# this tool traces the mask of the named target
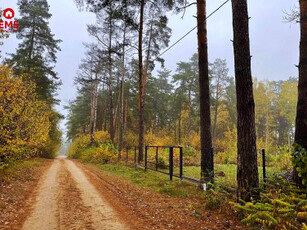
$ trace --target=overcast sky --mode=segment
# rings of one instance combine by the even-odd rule
[[[283,22],[284,11],[288,11],[296,6],[297,0],[249,0],[250,32],[252,63],[252,74],[259,79],[278,80],[285,80],[292,76],[297,76],[298,72],[297,68],[299,53],[299,28],[298,24],[291,24]],[[80,12],[77,8],[73,0],[49,0],[50,7],[50,11],[53,15],[50,21],[51,30],[57,39],[64,40],[60,45],[62,51],[58,53],[58,59],[56,69],[63,84],[58,92],[61,103],[57,108],[63,115],[67,115],[67,111],[63,110],[63,106],[67,105],[68,101],[75,98],[76,88],[72,82],[85,51],[82,43],[90,41],[86,29],[86,25],[95,22],[95,17],[92,13],[84,12]],[[229,75],[234,76],[233,60],[232,31],[231,3],[229,1],[225,6],[211,17],[208,21],[208,39],[209,59],[212,63],[216,58],[226,59],[230,70]],[[191,34],[164,55],[165,63],[166,68],[175,71],[177,62],[182,61],[187,61],[193,54],[197,52],[197,46],[196,31],[193,31]],[[183,19],[181,19],[182,14],[177,15],[169,14],[170,18],[169,25],[172,29],[173,33],[170,45],[196,25],[196,19],[192,16],[196,15],[196,6],[192,5],[187,11]],[[13,34],[10,38],[5,40],[2,48],[3,54],[15,52],[19,42]],[[15,10],[15,17],[18,17],[17,0],[0,0],[0,9],[11,8]],[[207,12],[208,14],[214,10],[226,0],[207,0]],[[64,120],[61,126],[64,127]]]

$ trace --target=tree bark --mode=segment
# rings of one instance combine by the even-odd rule
[[[113,79],[112,72],[112,35],[113,31],[112,24],[112,18],[113,17],[109,16],[109,35],[108,54],[108,62],[109,80],[109,105],[110,115],[109,120],[110,124],[109,131],[112,142],[114,141],[114,135],[115,137],[113,118],[113,101],[112,82],[112,77]]]
[[[153,133],[156,134],[157,120],[157,112],[155,109],[153,122],[152,129]]]
[[[98,84],[97,73],[93,82],[92,81],[91,99],[91,108],[90,125],[90,130],[91,144],[95,143],[94,142],[94,133],[96,130],[97,112],[97,106],[98,88]]]
[[[143,82],[143,33],[144,13],[145,2],[146,1],[142,0],[140,2],[140,12],[139,33],[138,53],[139,61],[139,145],[138,162],[140,163],[143,159],[143,155],[144,135],[144,113],[143,94],[144,87]]]
[[[35,24],[36,26],[35,19],[37,17],[34,17],[32,27],[32,32],[30,42],[30,47],[28,57],[29,60],[33,59],[32,58],[33,49],[34,45],[35,29]],[[30,74],[31,66],[28,66],[28,74]]]
[[[233,23],[234,37],[233,43],[234,45],[235,73],[237,102],[237,140],[237,172],[238,196],[242,199],[247,201],[250,200],[251,196],[256,196],[260,195],[253,189],[259,187],[259,181],[257,161],[256,135],[255,126],[255,105],[253,95],[253,91],[251,69],[251,62],[250,49],[248,17],[247,0],[232,0]]]
[[[178,137],[179,145],[181,145],[181,106],[179,112],[178,127]]]
[[[128,102],[129,94],[129,90],[127,90],[126,97],[125,111],[124,120],[124,129],[123,133],[126,133],[127,127],[128,113]]]
[[[197,19],[198,39],[199,77],[200,111],[200,118],[201,140],[201,180],[204,181],[209,182],[209,181],[213,182],[214,174],[213,156],[211,150],[212,146],[211,127],[210,104],[209,86],[208,65],[207,35],[206,16],[206,0],[197,0]]]
[[[217,80],[216,90],[215,103],[215,111],[214,118],[213,135],[213,148],[217,147],[216,146],[217,132],[217,125],[218,109],[218,101],[220,96],[219,93],[220,80],[220,76],[216,76],[218,77]]]
[[[117,130],[119,118],[120,97],[120,91],[119,93],[115,107],[114,111],[113,115],[114,113],[113,118],[114,118],[113,121],[114,133],[115,135],[115,130]]]
[[[191,100],[192,102],[191,97],[191,89],[189,89],[188,95],[189,99],[188,106],[188,142],[190,143],[191,130],[192,126],[192,105]]]
[[[119,119],[119,126],[118,147],[119,145],[118,152],[118,161],[120,161],[121,157],[121,153],[123,145],[123,140],[124,122],[124,90],[125,72],[125,52],[126,34],[126,22],[124,27],[123,42],[123,59],[122,57],[123,66],[121,82],[121,86],[120,99],[121,105]]]
[[[101,131],[104,130],[104,117],[105,115],[104,114],[105,108],[103,99],[102,98],[100,109],[101,113],[100,122],[100,129]]]
[[[112,81],[113,80],[109,79],[109,108],[110,112],[109,110],[110,115],[109,120],[109,129],[110,137],[113,142],[114,139],[114,132],[113,115],[113,98],[112,85]]]
[[[295,142],[307,150],[307,0],[299,0],[300,8],[300,29],[301,33],[300,44],[300,50],[299,71],[298,93],[297,112],[296,119]],[[296,185],[302,186],[302,178],[299,177],[295,169],[294,170],[294,181],[298,184]]]

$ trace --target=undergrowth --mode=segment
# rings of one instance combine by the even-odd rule
[[[243,216],[242,223],[246,224],[251,227],[254,226],[257,230],[258,228],[265,229],[283,229],[306,230],[307,216],[307,200],[306,191],[300,190],[292,184],[287,182],[282,177],[274,176],[266,184],[267,190],[261,192],[261,199],[250,202],[245,202],[241,200],[237,203],[231,203],[236,211]]]
[[[24,180],[31,180],[31,174],[27,172],[32,170],[36,167],[41,167],[45,165],[46,165],[47,160],[39,158],[32,158],[25,160],[21,161],[17,161],[11,164],[6,168],[0,170],[0,183],[3,182],[7,182],[11,180],[17,180],[21,179]]]
[[[158,192],[169,196],[178,197],[196,197],[201,194],[201,190],[194,185],[189,184],[185,182],[181,182],[180,180],[175,177],[173,181],[169,181],[166,175],[158,174],[159,173],[149,171],[145,173],[143,169],[138,169],[130,168],[124,165],[102,164],[96,164],[96,166],[106,172],[114,175],[121,176],[131,181],[135,184],[142,187],[151,189]]]

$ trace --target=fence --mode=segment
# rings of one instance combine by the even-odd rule
[[[184,170],[184,162],[186,159],[187,166],[190,166],[190,162],[185,158],[184,153],[184,147],[180,146],[146,146],[142,149],[144,154],[143,158],[139,158],[139,147],[134,147],[133,149],[127,148],[125,152],[121,155],[121,160],[125,162],[126,165],[133,167],[141,168],[148,172],[148,170],[163,174],[168,175],[170,180],[173,180],[174,177],[183,180],[197,184],[200,184],[200,180],[196,177],[200,177],[200,173],[195,173],[191,175],[185,175]]]
[[[139,150],[137,146],[132,149],[127,148],[121,158],[126,164],[132,167],[136,167],[144,169],[145,171],[149,170],[168,175],[170,180],[173,180],[173,177],[200,185],[200,155],[198,158],[191,160],[189,147],[175,146],[145,146],[143,149],[144,156],[139,159]],[[257,150],[261,155],[262,172],[262,176],[263,182],[266,182],[267,175],[266,168],[266,162],[265,149]]]

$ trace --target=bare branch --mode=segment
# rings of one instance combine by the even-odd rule
[[[297,7],[290,9],[290,11],[289,12],[285,11],[282,12],[286,15],[283,17],[283,21],[286,23],[292,22],[296,23],[300,23],[300,15],[298,7]]]

